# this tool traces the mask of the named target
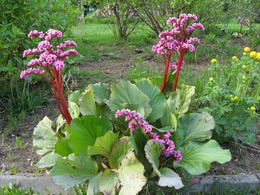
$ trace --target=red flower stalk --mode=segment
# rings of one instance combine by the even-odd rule
[[[70,46],[76,47],[78,45],[73,41],[68,40],[58,45],[55,50],[54,47],[51,43],[52,37],[62,37],[62,32],[54,29],[49,29],[46,33],[40,32],[36,30],[32,31],[27,36],[31,38],[35,37],[39,37],[44,40],[38,43],[38,47],[33,49],[25,50],[22,57],[26,57],[29,55],[39,55],[39,58],[31,60],[27,65],[30,66],[36,66],[40,68],[30,68],[21,72],[20,77],[30,81],[32,79],[27,76],[31,74],[36,74],[42,76],[46,80],[51,83],[53,93],[57,107],[62,115],[69,125],[71,122],[72,118],[68,109],[68,104],[63,92],[63,83],[62,70],[64,67],[64,61],[68,59],[68,55],[72,54],[77,56],[78,52],[74,49],[69,49],[65,51],[63,50]],[[46,71],[49,75],[44,75]]]
[[[187,51],[195,51],[195,46],[192,44],[195,42],[199,43],[201,41],[195,37],[190,37],[193,31],[197,28],[204,30],[204,26],[200,23],[194,23],[188,26],[189,20],[195,20],[199,19],[193,14],[180,14],[179,18],[172,17],[167,20],[166,24],[171,24],[172,28],[171,30],[163,31],[159,36],[160,40],[157,44],[153,46],[152,51],[156,53],[162,54],[165,67],[164,73],[163,82],[161,86],[161,91],[164,91],[167,85],[170,80],[173,73],[176,73],[172,91],[176,91],[178,80],[182,65],[185,64],[184,60],[184,56]],[[174,52],[178,52],[179,56],[177,62],[171,62],[171,59]],[[169,69],[171,69],[169,77],[168,78]]]

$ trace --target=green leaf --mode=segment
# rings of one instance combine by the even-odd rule
[[[80,111],[82,114],[83,115],[94,115],[95,117],[96,113],[96,105],[94,97],[93,89],[91,85],[85,90],[86,91],[82,94],[83,96],[81,100],[80,99],[80,103],[79,107]]]
[[[149,100],[149,104],[152,108],[152,111],[148,117],[148,119],[150,122],[154,122],[160,118],[163,117],[166,111],[167,103],[165,96],[161,92],[159,88],[153,85],[152,84],[149,80],[145,79],[142,79],[136,83],[136,85],[143,93],[149,97],[150,101]]]
[[[77,104],[78,106],[82,95],[82,92],[78,90],[74,92],[68,96],[68,100],[69,102],[73,102]]]
[[[201,144],[197,143],[193,143],[191,142],[187,144],[186,144],[181,148],[180,148],[182,155],[182,161],[178,162],[180,163],[174,162],[174,166],[177,167],[182,167],[187,170],[190,174],[195,175],[201,174],[208,171],[210,168],[210,163],[215,161],[220,163],[222,164],[231,160],[231,154],[229,150],[225,150],[220,147],[218,143],[214,140],[211,140],[206,143]]]
[[[158,185],[160,186],[167,187],[165,186],[170,187],[174,187],[175,189],[179,189],[183,187],[184,186],[182,182],[181,178],[177,173],[172,170],[168,168],[162,168],[159,170],[161,174],[159,180]]]
[[[36,154],[43,155],[49,152],[53,151],[54,148],[57,141],[57,139],[55,135],[55,133],[52,129],[53,123],[49,118],[45,116],[43,120],[38,123],[38,125],[34,128],[33,139],[33,146],[36,146],[38,149]]]
[[[73,102],[69,102],[68,105],[69,103],[69,108],[68,108],[72,118],[74,119],[75,118],[79,117],[80,112],[79,109],[78,105],[77,104]]]
[[[201,142],[211,138],[212,134],[211,130],[214,128],[215,124],[213,117],[209,114],[205,112],[201,113],[192,113],[189,115],[183,117],[179,120],[177,132],[177,144],[180,145],[184,145],[190,142],[190,141]]]
[[[117,184],[118,186],[119,180],[118,182],[117,174],[112,172],[109,170],[105,170],[104,172],[100,172],[97,176],[89,180],[88,187],[87,195],[95,195],[100,193],[98,192],[102,192],[104,194],[115,195]]]
[[[61,157],[60,155],[52,152],[53,153],[49,153],[42,157],[38,163],[35,165],[39,168],[46,168],[51,167],[55,165],[57,160]]]
[[[118,134],[114,133],[110,131],[109,131],[103,136],[101,136],[97,138],[94,145],[88,147],[88,154],[91,155],[100,155],[104,156],[108,158],[109,157],[112,150],[112,148],[114,144],[118,139]]]
[[[151,108],[149,104],[149,99],[146,95],[142,93],[142,91],[137,88],[136,85],[133,84],[128,81],[121,81],[117,84],[112,86],[110,99],[109,104],[110,107],[112,111],[120,110],[121,109],[127,109],[135,110],[140,113],[144,116],[146,117],[150,114],[152,109]]]
[[[97,83],[93,85],[93,89],[96,102],[101,104],[102,103],[108,103],[108,101],[110,93],[109,86],[108,84],[101,83]]]
[[[54,182],[59,185],[66,189],[68,189],[72,187],[96,176],[97,175],[98,167],[97,163],[92,159],[84,155],[74,156],[76,155],[71,155],[70,154],[69,159],[58,159],[58,160],[53,168],[50,172],[50,174],[52,177]]]
[[[55,152],[64,157],[65,156],[67,156],[72,153],[72,151],[69,144],[69,140],[66,138],[63,138],[59,139],[55,146]]]
[[[106,119],[104,118],[100,118],[93,116],[86,116],[72,120],[71,125],[70,124],[71,130],[70,143],[71,147],[76,154],[79,153],[88,151],[87,150],[88,146],[92,146],[95,142],[97,137],[102,136],[108,131],[111,131],[113,128],[112,124]]]
[[[148,138],[139,127],[135,132],[133,132],[130,138],[130,143],[131,141],[132,147],[133,147],[137,158],[145,167],[146,172],[150,172],[152,169],[151,165],[147,159],[145,153],[144,149],[146,144],[148,140]]]
[[[161,156],[162,148],[163,150],[163,145],[160,143],[154,140],[149,140],[146,145],[144,149],[145,150],[145,154],[147,159],[151,164],[155,172],[160,176],[160,173],[158,169],[159,167],[159,157]]]
[[[61,129],[66,123],[66,121],[61,114],[60,114],[56,120],[56,131],[60,131],[58,130]]]
[[[174,115],[178,115],[180,117],[182,116],[188,111],[190,103],[191,103],[191,99],[195,92],[195,88],[194,86],[182,85],[182,87],[181,89],[177,89],[176,92],[171,93],[169,98],[167,100],[170,112],[174,114]]]
[[[113,146],[113,148],[111,153],[108,159],[110,167],[113,169],[117,169],[119,166],[121,162],[125,157],[127,155],[131,148],[131,143],[130,145],[128,137],[121,137]]]
[[[117,186],[119,182],[117,176],[117,174],[112,172],[108,170],[106,170],[106,171],[102,173],[98,179],[99,191],[103,193],[104,194],[115,195],[116,187]]]
[[[144,175],[144,167],[136,158],[133,152],[129,152],[129,153],[122,162],[118,172],[118,177],[120,182],[122,186],[120,190],[119,195],[136,195],[142,188],[146,183],[147,179]]]

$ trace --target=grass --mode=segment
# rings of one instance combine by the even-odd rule
[[[107,24],[98,24],[87,23],[83,24],[80,24],[72,29],[73,36],[75,36],[75,38],[81,39],[85,39],[89,45],[98,46],[114,45],[121,44],[129,46],[144,46],[151,42],[151,35],[152,33],[149,28],[143,25],[144,24],[139,24],[136,28],[128,38],[128,42],[124,43],[123,42],[118,40],[113,34],[111,30],[111,26]]]
[[[215,25],[221,29],[226,30],[231,33],[238,32],[239,34],[241,26],[240,24],[236,24],[231,23],[227,24],[217,24]],[[242,33],[245,34],[249,33],[250,32],[250,28],[247,26],[243,25],[242,29]],[[260,31],[260,24],[253,24],[254,29],[258,32]]]

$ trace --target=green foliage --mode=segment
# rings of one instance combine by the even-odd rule
[[[198,93],[194,103],[194,105],[199,105],[201,111],[205,111],[210,113],[214,117],[216,124],[214,136],[218,141],[225,142],[230,141],[231,138],[236,141],[249,142],[255,142],[255,135],[257,119],[258,115],[256,111],[258,109],[260,98],[259,64],[256,59],[252,59],[247,56],[243,56],[239,60],[231,62],[231,65],[222,65],[218,63],[213,63],[207,70],[203,71],[198,80],[199,81],[197,89]]]
[[[22,51],[29,48],[31,43],[26,38],[27,33],[32,30],[36,29],[45,31],[49,28],[59,29],[63,31],[67,29],[74,21],[73,14],[75,14],[75,10],[72,6],[70,0],[59,0],[55,1],[47,0],[31,0],[27,1],[17,0],[2,0],[2,5],[0,9],[0,50],[1,55],[0,64],[0,73],[7,75],[14,74],[16,75],[17,71],[16,67],[20,67],[23,63],[22,56]]]
[[[0,188],[0,194],[5,195],[40,195],[40,193],[38,193],[34,192],[32,188],[30,187],[29,187],[26,189],[20,189],[12,185],[4,185],[4,186]]]
[[[214,119],[207,113],[196,113],[185,115],[188,111],[192,96],[194,92],[194,87],[184,85],[174,94],[170,93],[164,94],[148,79],[141,79],[133,83],[126,81],[121,81],[116,84],[109,85],[100,83],[88,86],[83,92],[77,90],[69,96],[69,103],[75,104],[81,112],[79,116],[73,119],[69,127],[62,125],[64,120],[59,117],[55,124],[47,118],[43,119],[35,129],[34,134],[34,145],[38,147],[37,152],[43,156],[36,166],[43,168],[48,168],[55,182],[65,188],[70,188],[78,184],[84,183],[88,184],[87,194],[96,194],[100,192],[108,192],[112,194],[138,194],[149,180],[156,180],[161,187],[173,187],[178,190],[183,187],[182,179],[178,173],[182,168],[191,174],[200,174],[209,170],[211,162],[216,161],[222,163],[229,161],[231,157],[229,151],[221,148],[216,141],[211,140],[211,131],[214,127]],[[172,131],[176,149],[182,151],[183,161],[176,163],[173,158],[167,159],[162,155],[163,145],[154,140],[150,140],[142,127],[131,133],[122,119],[114,117],[115,111],[126,108],[138,110],[145,119],[154,126],[153,130],[160,134],[166,131]],[[169,126],[165,127],[162,122],[166,117],[169,122]],[[165,115],[165,111],[170,113]]]
[[[191,174],[194,175],[198,175],[208,171],[210,168],[210,163],[215,161],[220,163],[222,164],[231,160],[231,154],[229,150],[223,150],[215,140],[211,140],[206,143],[194,143],[190,142],[186,145],[185,145],[180,149],[182,152],[183,157],[182,161],[178,163],[174,163],[175,167],[182,167],[186,170]]]

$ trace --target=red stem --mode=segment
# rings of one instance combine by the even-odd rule
[[[62,106],[63,110],[63,112],[61,112],[63,116],[66,120],[69,125],[70,125],[70,124],[72,120],[72,118],[68,109],[68,105],[62,89],[62,72],[60,71],[58,71],[54,68],[53,67],[53,71],[55,79],[55,83],[59,96]]]
[[[59,104],[59,103],[56,93],[57,93],[55,84],[52,82],[52,87],[55,100],[56,105],[62,115],[64,116],[64,114]]]
[[[166,56],[169,58],[166,59],[164,55],[164,63],[165,64],[164,75],[163,82],[161,88],[159,89],[163,92],[165,88],[167,85],[167,77],[169,69],[171,55]]]
[[[182,49],[180,49],[180,53],[177,66],[177,70],[174,82],[174,85],[172,91],[175,92],[177,87],[178,80],[180,71],[181,70],[181,66],[183,61],[185,51]]]

